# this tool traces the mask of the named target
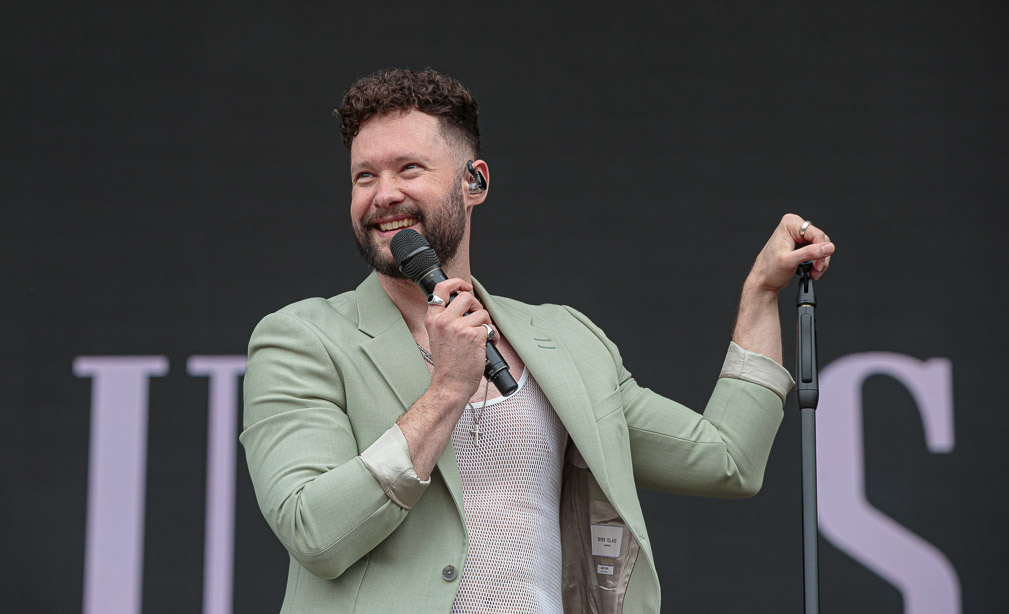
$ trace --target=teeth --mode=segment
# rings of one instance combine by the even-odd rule
[[[388,231],[414,225],[417,220],[413,218],[407,218],[399,220],[379,224],[378,226],[381,231]]]

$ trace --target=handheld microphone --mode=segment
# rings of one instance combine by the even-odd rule
[[[432,294],[436,285],[442,281],[448,279],[442,270],[438,256],[424,237],[414,230],[408,228],[397,233],[390,242],[390,248],[400,270],[406,277],[417,283],[426,294]],[[487,340],[484,376],[491,382],[506,396],[514,393],[519,386],[510,372],[508,364],[494,345]]]

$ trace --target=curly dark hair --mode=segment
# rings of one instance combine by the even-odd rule
[[[385,68],[357,80],[347,92],[340,107],[334,109],[333,113],[341,122],[340,130],[344,144],[349,148],[364,122],[376,115],[382,115],[395,111],[417,110],[439,118],[447,134],[455,137],[470,148],[475,157],[480,157],[480,134],[478,122],[478,106],[472,95],[464,85],[457,80],[430,68],[416,73],[409,69]]]

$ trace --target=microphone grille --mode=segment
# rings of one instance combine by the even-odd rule
[[[390,242],[390,250],[398,266],[403,274],[410,279],[415,281],[433,268],[440,268],[440,262],[437,255],[425,238],[416,231],[411,229],[404,229],[395,235]]]

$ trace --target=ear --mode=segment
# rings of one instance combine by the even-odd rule
[[[464,172],[463,187],[463,192],[465,196],[467,206],[474,206],[483,202],[486,198],[490,188],[490,176],[488,164],[483,159],[479,159],[472,162],[475,171],[483,175],[486,182],[486,189],[480,190],[473,192],[470,191],[470,184],[479,180],[468,172]]]

